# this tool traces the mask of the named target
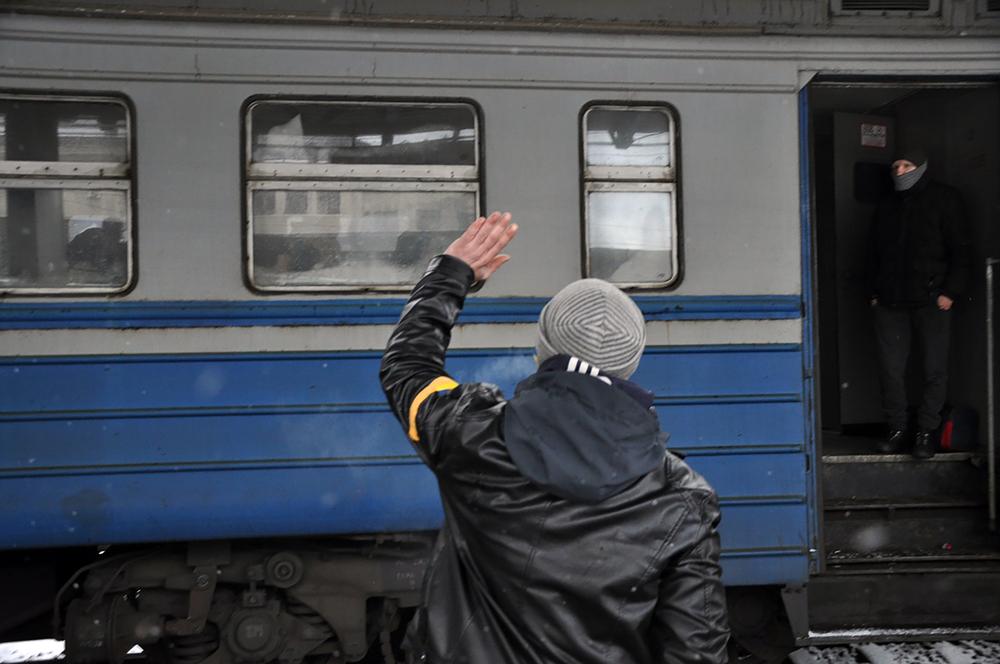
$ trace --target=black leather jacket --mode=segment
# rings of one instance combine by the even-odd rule
[[[717,497],[707,483],[676,456],[666,452],[654,412],[624,386],[566,370],[538,373],[523,382],[510,402],[491,384],[457,384],[444,372],[444,357],[452,328],[474,276],[469,266],[455,258],[438,256],[415,288],[388,345],[381,368],[381,385],[417,452],[437,476],[446,519],[423,588],[423,604],[410,626],[407,639],[411,660],[442,664],[725,662],[728,636],[724,590],[720,580]]]

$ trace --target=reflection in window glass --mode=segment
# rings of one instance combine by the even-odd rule
[[[253,201],[253,215],[269,215],[274,214],[277,209],[277,197],[279,192],[271,191],[259,191],[254,194]]]
[[[128,162],[128,130],[126,108],[121,103],[99,102],[39,100],[15,97],[0,97],[0,159],[14,161],[97,162]]]
[[[587,164],[591,166],[627,166],[666,167],[671,165],[671,136],[670,117],[660,110],[637,110],[594,108],[586,113],[586,143]]]
[[[477,213],[475,192],[385,191],[347,191],[316,192],[260,191],[253,192],[253,281],[261,287],[319,287],[331,284],[354,285],[405,285],[414,283],[422,274],[430,257],[443,251]],[[276,194],[272,200],[280,201],[283,194],[317,194],[316,213],[300,214],[279,208],[269,211],[269,194]]]
[[[123,291],[131,281],[131,227],[130,122],[127,105],[116,99],[95,97],[83,99],[59,96],[0,94],[0,291],[17,294],[73,293],[77,292],[110,293]]]
[[[302,191],[289,191],[282,192],[284,196],[283,207],[284,211],[289,214],[306,214],[308,207],[308,192]]]
[[[314,201],[312,207],[317,213],[324,214],[337,214],[340,212],[341,192],[316,191],[311,193]]]
[[[618,283],[652,283],[669,281],[673,275],[671,255],[673,245],[671,211],[671,194],[667,192],[602,192],[591,192],[588,197],[588,231],[590,276]]]
[[[257,163],[458,165],[474,165],[476,161],[475,113],[471,106],[459,104],[429,106],[413,104],[357,103],[330,102],[320,103],[258,102],[251,107],[252,162]]]
[[[0,288],[48,288],[55,289],[89,287],[122,289],[127,283],[128,220],[126,191],[89,189],[7,188],[0,191]]]
[[[251,258],[249,280],[256,288],[276,290],[307,290],[377,288],[404,290],[420,278],[431,256],[441,252],[479,212],[479,184],[477,118],[473,106],[461,103],[260,101],[251,104],[247,119],[250,148],[246,166],[250,211],[248,252]]]

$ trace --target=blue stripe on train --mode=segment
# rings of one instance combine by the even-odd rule
[[[264,353],[15,358],[0,358],[0,381],[9,388],[0,394],[0,416],[15,412],[89,411],[93,410],[195,407],[251,407],[330,404],[384,404],[377,374],[380,352],[332,352],[328,353]],[[663,399],[696,400],[712,403],[734,397],[798,398],[801,390],[801,356],[797,344],[649,348],[633,379]],[[491,381],[510,393],[517,381],[534,371],[531,351],[516,349],[458,350],[448,353],[447,370],[460,381]]]
[[[399,425],[387,410],[377,380],[377,352],[31,358],[0,359],[0,531],[6,548],[230,537],[260,537],[411,530],[437,527],[441,518],[434,478],[417,463]],[[800,347],[791,345],[650,348],[635,379],[654,391],[664,428],[671,433],[670,447],[688,452],[690,462],[713,484],[722,496],[724,563],[729,584],[804,581],[808,543]],[[509,393],[516,381],[534,369],[529,352],[522,350],[475,350],[449,353],[448,370],[461,381],[492,380]]]
[[[0,329],[74,329],[97,328],[120,329],[173,327],[219,327],[314,325],[355,325],[392,324],[397,321],[406,302],[406,298],[339,298],[332,300],[173,301],[140,301],[118,300],[89,302],[40,303],[0,302]],[[648,320],[703,320],[794,319],[801,317],[801,298],[796,295],[691,296],[660,295],[634,297]],[[460,319],[460,323],[534,323],[548,298],[492,298],[473,296],[468,299]]]
[[[0,459],[0,478],[29,473],[33,475],[100,472],[105,469],[159,467],[273,465],[312,463],[341,464],[375,461],[394,461],[412,454],[408,441],[400,438],[400,426],[387,410],[353,409],[335,413],[231,412],[224,414],[162,412],[154,414],[110,413],[105,417],[79,417],[74,415],[18,417],[0,420],[0,437],[4,441]],[[712,414],[707,418],[688,418],[685,423],[704,437],[687,438],[683,428],[665,419],[664,428],[672,433],[669,446],[690,455],[691,460],[733,456],[733,463],[774,475],[765,478],[732,476],[727,482],[744,482],[760,488],[739,493],[755,495],[780,480],[770,464],[801,455],[801,445],[758,444],[757,439],[766,439],[767,430],[738,432],[747,445],[734,442],[720,445],[718,432],[731,432],[734,422],[753,422],[752,411],[730,419]],[[752,409],[752,403],[741,408]]]

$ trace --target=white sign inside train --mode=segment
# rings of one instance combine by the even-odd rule
[[[862,123],[861,126],[861,145],[867,147],[886,148],[887,144],[887,125]]]

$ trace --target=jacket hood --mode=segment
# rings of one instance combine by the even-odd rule
[[[567,356],[558,356],[546,362],[540,371],[519,384],[514,397],[507,403],[504,414],[504,437],[510,456],[522,474],[542,488],[559,497],[585,503],[596,503],[616,494],[664,462],[666,436],[660,430],[658,419],[651,408],[652,396],[633,383],[600,375],[593,369],[587,375],[567,371],[564,364],[554,371],[549,365],[565,362]]]

